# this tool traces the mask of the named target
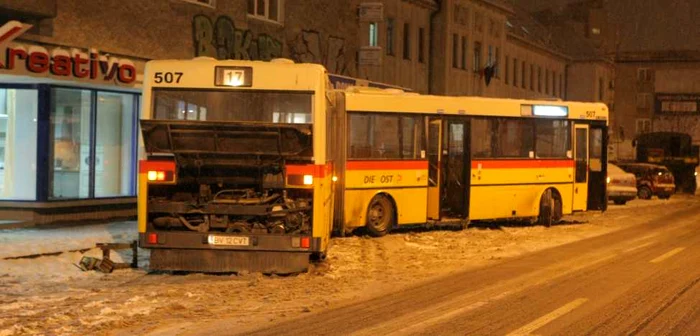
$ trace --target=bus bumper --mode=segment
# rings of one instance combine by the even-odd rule
[[[149,269],[164,271],[180,271],[222,273],[241,272],[255,272],[279,274],[290,274],[308,271],[311,253],[320,252],[321,243],[320,238],[309,237],[309,247],[302,247],[301,238],[297,236],[247,235],[249,246],[209,245],[209,233],[185,232],[157,232],[139,233],[139,246],[150,250],[150,258]],[[229,236],[224,233],[219,236]],[[156,234],[155,240],[152,234]]]

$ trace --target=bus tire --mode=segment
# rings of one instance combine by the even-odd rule
[[[557,223],[561,220],[562,216],[562,201],[560,196],[557,192],[552,189],[546,189],[541,198],[540,203],[540,207],[538,219],[538,223],[547,227]]]
[[[380,237],[385,235],[390,232],[395,220],[395,211],[391,200],[386,195],[377,195],[370,201],[367,212],[366,229],[373,237]]]

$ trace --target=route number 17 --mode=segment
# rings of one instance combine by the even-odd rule
[[[232,86],[240,86],[244,84],[244,81],[245,73],[243,70],[231,69],[227,69],[225,70],[224,71],[224,79],[226,84]]]

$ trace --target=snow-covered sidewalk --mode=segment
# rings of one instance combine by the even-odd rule
[[[92,248],[98,243],[127,243],[138,239],[137,224],[133,221],[105,224],[64,227],[56,228],[0,230],[0,259],[38,254],[61,252]]]

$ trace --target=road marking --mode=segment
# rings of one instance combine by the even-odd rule
[[[413,332],[430,327],[426,320],[432,323],[444,320],[440,316],[448,315],[452,317],[456,314],[469,312],[511,295],[524,291],[528,288],[541,285],[581,270],[615,258],[615,254],[607,254],[599,258],[589,261],[581,260],[572,266],[568,263],[556,263],[543,269],[524,274],[501,283],[479,290],[462,294],[442,302],[419,309],[401,316],[390,319],[373,326],[358,330],[352,334],[353,336],[388,335],[396,332],[397,326],[402,331],[409,331]],[[491,292],[492,297],[472,303],[476,297]],[[461,308],[449,309],[456,306]]]
[[[623,251],[625,253],[629,253],[634,251],[648,246],[653,244],[653,242],[649,242],[642,244],[628,249]]]
[[[677,254],[685,249],[685,247],[680,247],[675,249],[674,249],[650,261],[652,263],[658,263],[667,259]]]
[[[559,308],[522,327],[519,329],[508,334],[509,336],[522,335],[530,335],[534,331],[540,328],[554,320],[572,311],[583,304],[589,300],[586,298],[581,298],[574,300]]]
[[[442,314],[414,324],[395,330],[387,335],[403,335],[408,333],[411,331],[422,330],[427,327],[438,323],[442,321],[451,319],[456,316],[482,307],[488,304],[506,297],[514,292],[507,291],[490,298],[484,301],[479,301],[458,309],[445,312]],[[361,333],[356,333],[352,335],[376,335],[378,330],[368,330]]]

